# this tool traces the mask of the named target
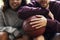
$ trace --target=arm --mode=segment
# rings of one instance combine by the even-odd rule
[[[60,22],[60,3],[57,2],[55,3],[53,9],[54,7],[54,12],[53,10],[54,14],[54,18]]]
[[[60,22],[60,6],[59,4],[57,11],[56,19]]]
[[[31,19],[29,20],[30,24],[30,26],[31,24],[33,28],[34,27],[38,29],[37,27],[41,28],[42,27],[46,27],[44,26],[48,27],[48,31],[52,32],[50,31],[55,32],[57,32],[55,33],[60,32],[60,22],[59,22],[56,20],[47,19],[43,16],[39,15],[36,16],[39,18]],[[33,25],[34,24],[36,25]],[[38,24],[40,25],[37,25]]]
[[[52,30],[58,33],[60,33],[60,22],[56,21],[58,20],[53,20],[49,19],[47,21],[47,25],[45,26],[47,26]]]
[[[21,7],[18,11],[18,14],[19,18],[24,19],[26,19],[32,16],[37,15],[44,15],[45,13],[48,14],[49,10],[40,8],[39,7],[35,7],[23,6],[25,7]]]
[[[55,3],[55,8],[56,6],[55,10],[56,8],[55,12],[56,11],[54,15],[54,18],[57,20],[52,21],[54,20],[48,20],[48,23],[49,27],[57,32],[60,32],[60,3]]]
[[[0,12],[0,26],[4,26],[4,22],[2,14],[3,13],[1,9]]]

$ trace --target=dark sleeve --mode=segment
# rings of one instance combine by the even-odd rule
[[[26,7],[22,7],[22,8],[18,10],[18,14],[19,18],[24,19],[26,19],[32,16],[37,15],[44,15],[48,14],[49,11],[46,9],[38,8],[25,6]]]
[[[53,10],[54,14],[55,19],[59,21],[60,23],[60,3],[59,2],[55,2],[57,3],[54,3],[54,8],[53,6],[54,12]]]
[[[52,20],[48,19],[47,23],[47,27],[51,30],[48,31],[52,31],[57,33],[58,31],[60,34],[60,22],[59,22],[56,20]]]
[[[60,5],[59,3],[57,11],[57,15],[56,19],[60,22]]]

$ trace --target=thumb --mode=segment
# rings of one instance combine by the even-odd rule
[[[44,17],[43,15],[37,15],[35,16],[39,18]]]

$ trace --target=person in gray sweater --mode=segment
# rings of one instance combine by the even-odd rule
[[[5,35],[8,35],[10,40],[13,40],[14,38],[16,38],[16,37],[20,37],[21,35],[24,34],[23,30],[22,30],[22,22],[24,21],[18,18],[18,16],[17,16],[17,11],[19,7],[21,7],[24,6],[26,4],[25,0],[3,0],[4,4],[3,8],[0,10],[0,33],[3,33],[1,35],[3,35],[5,33]],[[4,40],[8,40],[8,39],[4,39]],[[8,33],[6,34],[6,33]],[[9,35],[8,34],[9,34]]]

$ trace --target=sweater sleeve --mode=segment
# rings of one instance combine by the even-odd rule
[[[54,20],[48,19],[47,23],[47,27],[51,28],[49,29],[57,33],[60,33],[60,22],[59,22],[56,20]]]
[[[25,20],[26,19],[32,16],[37,15],[45,15],[43,16],[48,15],[49,11],[50,10],[39,8],[38,6],[37,8],[35,7],[23,6],[25,7],[21,7],[18,11],[18,17]]]

